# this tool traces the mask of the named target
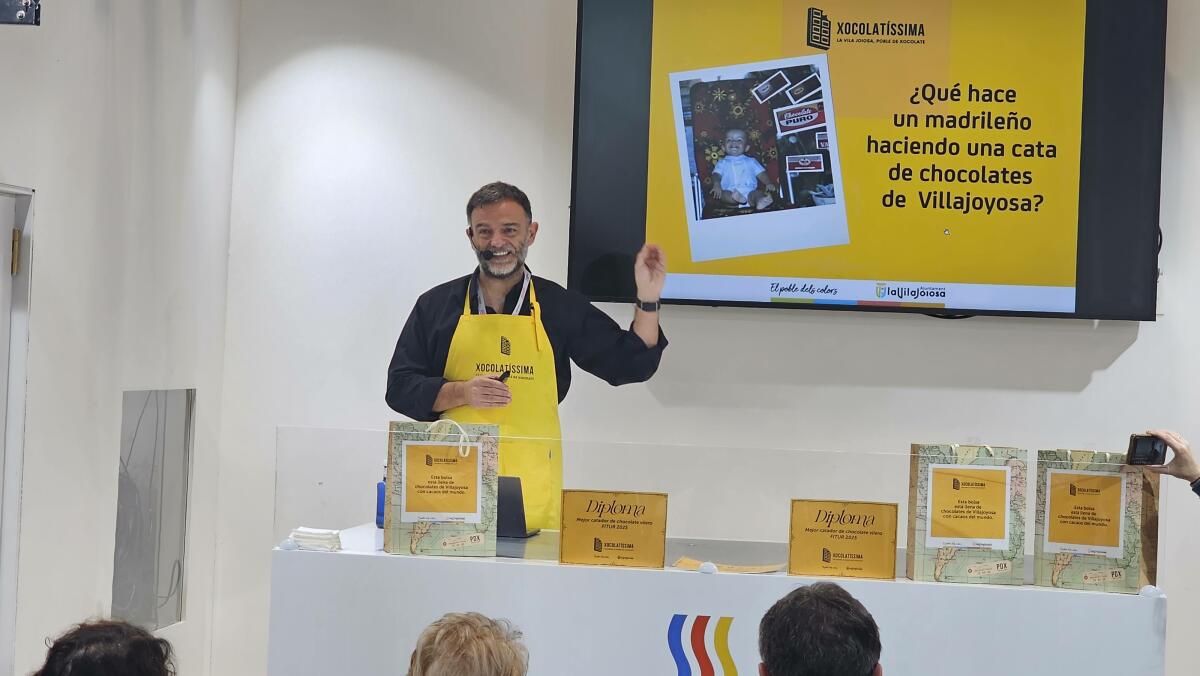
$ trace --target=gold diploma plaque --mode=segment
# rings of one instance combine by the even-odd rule
[[[665,548],[667,509],[667,495],[658,493],[609,492],[582,490],[563,490],[562,495],[562,520],[559,559],[560,563],[651,568],[663,568],[665,564]]]
[[[789,575],[813,575],[881,579],[895,579],[898,514],[898,505],[894,503],[852,502],[814,500],[793,500],[791,504],[791,519],[788,570]]]

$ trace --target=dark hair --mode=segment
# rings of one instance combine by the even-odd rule
[[[881,646],[878,627],[867,609],[840,586],[829,582],[820,582],[810,586],[800,587],[775,603],[762,618],[759,630],[759,648],[763,663],[769,676],[869,676],[879,661]]]
[[[496,181],[483,186],[473,193],[466,204],[466,214],[469,222],[474,210],[483,206],[507,200],[513,201],[522,207],[527,217],[532,220],[531,204],[526,194],[516,186],[507,183]]]
[[[145,630],[122,621],[106,620],[79,624],[49,644],[49,649],[45,663],[33,676],[173,676],[172,650],[168,641],[154,636]]]

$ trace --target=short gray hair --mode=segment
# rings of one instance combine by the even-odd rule
[[[522,207],[528,219],[532,221],[532,216],[530,200],[522,190],[515,186],[504,182],[496,181],[483,186],[473,193],[466,204],[466,215],[469,221],[474,210],[483,206],[507,200],[513,201]]]

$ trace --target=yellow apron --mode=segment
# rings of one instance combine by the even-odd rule
[[[506,382],[512,393],[510,405],[500,408],[475,408],[465,405],[444,412],[441,416],[462,424],[473,423],[498,424],[501,437],[499,452],[499,474],[521,478],[527,528],[559,529],[562,479],[561,436],[558,415],[557,379],[553,352],[540,315],[540,309],[531,279],[526,279],[531,309],[530,316],[499,314],[471,314],[469,284],[464,309],[451,340],[444,376],[448,381],[466,381],[481,375],[497,376],[507,370],[511,373]],[[517,312],[522,304],[518,299]]]

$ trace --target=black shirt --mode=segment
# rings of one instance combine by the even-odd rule
[[[650,348],[631,330],[624,330],[583,296],[544,278],[533,276],[532,281],[541,310],[541,317],[554,354],[559,402],[565,398],[571,382],[570,361],[613,385],[647,381],[656,371],[667,342],[661,330],[656,347]],[[472,313],[480,313],[476,273],[437,286],[420,296],[399,337],[388,373],[386,401],[393,410],[419,421],[437,420],[438,415],[431,409],[445,380],[443,376],[451,340],[463,311],[464,297],[470,292]],[[507,295],[502,312],[512,314],[523,286],[517,283]],[[519,313],[530,315],[528,293]],[[494,308],[485,308],[485,312],[495,312]]]

